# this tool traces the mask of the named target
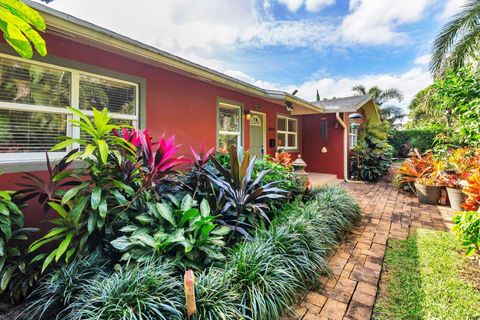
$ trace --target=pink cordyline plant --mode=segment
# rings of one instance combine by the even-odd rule
[[[144,177],[144,182],[151,185],[155,185],[157,182],[168,174],[171,173],[173,168],[182,163],[189,161],[180,156],[174,156],[175,154],[182,145],[175,145],[175,136],[172,135],[168,140],[165,136],[165,134],[161,137],[160,141],[156,143],[152,142],[152,139],[148,132],[148,129],[143,130],[129,129],[122,128],[122,132],[113,132],[118,136],[128,141],[137,148],[138,152],[137,156],[137,160]]]

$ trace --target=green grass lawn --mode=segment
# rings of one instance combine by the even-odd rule
[[[447,232],[419,229],[406,240],[390,240],[386,254],[380,293],[374,308],[373,319],[480,319],[480,290],[475,287],[474,282],[468,279],[466,269],[472,270],[472,264],[461,253],[457,242],[452,234]],[[479,272],[475,272],[473,276],[479,277]]]

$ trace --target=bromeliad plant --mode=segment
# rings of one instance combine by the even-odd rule
[[[280,199],[285,198],[287,192],[277,187],[279,181],[272,181],[262,186],[261,183],[270,170],[265,170],[259,173],[256,178],[252,178],[255,165],[255,156],[250,159],[248,150],[243,156],[242,152],[233,145],[229,147],[230,163],[230,170],[225,169],[214,157],[209,157],[219,173],[217,176],[212,170],[206,170],[209,180],[218,187],[220,194],[219,196],[225,200],[224,206],[219,210],[221,215],[219,222],[231,228],[233,232],[229,240],[238,232],[244,237],[249,238],[250,236],[246,229],[251,228],[256,224],[259,216],[268,223],[270,220],[266,211],[270,208],[266,203],[267,200]]]
[[[147,205],[148,211],[131,218],[131,222],[119,231],[124,234],[111,242],[114,248],[123,253],[122,260],[132,260],[141,261],[153,256],[163,256],[174,261],[176,265],[185,268],[201,269],[217,260],[221,260],[225,258],[222,251],[225,244],[223,237],[231,231],[226,227],[215,224],[216,217],[211,214],[209,205],[207,200],[202,200],[198,208],[195,200],[188,194],[180,201],[171,195],[172,205],[166,202],[158,203],[149,202]]]

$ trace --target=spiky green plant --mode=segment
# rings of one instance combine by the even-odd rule
[[[214,267],[197,275],[195,283],[195,294],[197,311],[196,318],[204,320],[218,320],[241,319],[243,318],[241,311],[242,307],[239,302],[240,296],[237,285],[232,285],[232,275],[231,270],[224,270]]]
[[[180,279],[176,276],[173,265],[157,259],[152,259],[143,263],[119,268],[115,273],[106,277],[98,277],[84,286],[84,290],[69,307],[69,315],[63,319],[70,320],[111,320],[115,319],[130,320],[173,320],[182,318],[183,300],[183,287]]]
[[[336,185],[329,185],[312,191],[312,196],[314,197],[314,201],[309,202],[305,207],[304,213],[307,217],[317,220],[322,224],[324,223],[334,234],[337,239],[340,239],[352,226],[360,217],[360,208],[358,203],[354,198],[350,196],[344,188]]]
[[[29,298],[32,302],[27,307],[24,312],[29,318],[36,319],[63,319],[66,307],[71,303],[94,278],[99,277],[103,278],[108,276],[106,270],[105,263],[99,256],[95,255],[94,256],[78,259],[69,264],[63,266],[44,277],[32,293]]]
[[[300,287],[296,290],[301,291],[308,289],[308,284],[314,283],[317,275],[327,269],[327,263],[328,247],[324,243],[330,240],[326,239],[322,229],[317,229],[313,221],[309,220],[301,216],[297,217],[292,217],[288,220],[280,224],[276,224],[267,232],[263,233],[260,237],[272,242],[274,246],[274,253],[282,257],[281,262],[295,278],[301,280]]]
[[[253,319],[279,319],[285,310],[293,303],[298,288],[301,284],[299,279],[294,276],[282,261],[283,257],[275,252],[274,243],[266,239],[255,238],[251,241],[245,242],[241,244],[233,251],[229,261],[227,262],[226,269],[232,272],[232,283],[238,287],[241,294],[240,301],[243,306],[242,314]]]

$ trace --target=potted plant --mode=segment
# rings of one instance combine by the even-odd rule
[[[435,205],[438,203],[441,194],[441,190],[442,186],[438,184],[436,178],[429,175],[424,176],[420,177],[415,181],[415,185],[418,201],[421,203]]]
[[[464,192],[463,193],[463,188],[467,185],[467,181],[463,177],[468,173],[452,173],[446,175],[446,182],[445,184],[451,208],[457,211],[463,211],[463,205],[465,202],[466,196]]]

